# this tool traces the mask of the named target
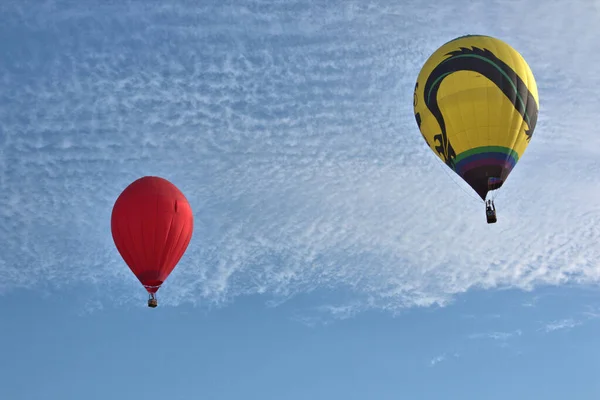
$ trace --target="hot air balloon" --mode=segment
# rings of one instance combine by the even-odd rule
[[[489,191],[500,189],[530,143],[536,124],[539,105],[537,86],[532,71],[522,56],[511,46],[496,38],[480,35],[466,35],[445,43],[430,56],[419,73],[415,87],[413,103],[416,122],[425,141],[434,153],[475,191],[486,205],[486,215],[489,224],[497,221],[493,199],[485,201]]]
[[[112,236],[118,251],[130,269],[149,293],[148,307],[157,307],[156,293],[182,257],[191,239],[193,230],[193,215],[191,207],[182,192],[168,180],[159,177],[147,176],[134,181],[119,195],[112,210],[111,223]]]

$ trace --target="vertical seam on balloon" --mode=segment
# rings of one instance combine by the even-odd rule
[[[464,114],[463,116],[463,111],[460,105],[463,102],[459,101],[457,106],[459,113],[458,111],[463,128],[466,128]],[[471,148],[471,145],[468,134],[468,129],[464,129],[463,131],[465,136],[468,148]],[[460,95],[462,95],[462,93],[457,86],[458,84],[457,80],[455,80],[455,92]],[[455,166],[455,171],[454,171],[456,174],[456,163]],[[454,72],[458,72],[460,71],[456,71]]]
[[[170,239],[169,241],[174,218],[175,220],[175,215],[172,215],[167,232],[164,245],[163,245],[161,254],[160,259],[160,264],[158,267],[159,276],[163,281],[163,275],[165,267],[167,257],[170,249],[173,245]],[[169,244],[172,246],[167,247],[167,244]]]
[[[134,244],[136,244],[135,240],[134,240],[131,232],[129,220],[129,215],[125,214],[126,223],[126,227],[127,233],[129,237],[130,242],[134,247],[138,247]],[[130,266],[130,268],[134,274],[138,279],[139,281],[138,273],[140,272],[136,269],[139,268],[139,264],[135,261],[139,261],[134,258],[132,258],[132,264],[134,264]]]
[[[452,71],[444,74],[437,78],[433,83],[428,94],[426,95],[428,96],[427,101],[428,102],[430,101],[431,91],[434,86],[439,82],[440,82],[439,86],[442,87],[441,86],[441,81],[451,74],[456,71]],[[447,136],[447,126],[443,127],[446,131],[446,139],[445,143],[442,143],[444,150],[444,154],[448,154],[449,150],[449,139]],[[440,65],[444,62],[453,57],[449,57],[449,58],[441,62]],[[438,88],[438,93],[436,93],[436,97],[439,92],[439,87]],[[444,123],[446,126],[446,122],[444,119]],[[442,129],[441,125],[439,129]]]
[[[185,247],[181,241],[180,243],[181,236],[186,229],[187,227],[187,222],[184,222],[178,235],[177,234],[177,239],[175,243],[174,249],[176,250],[175,255],[178,263],[180,261],[183,256],[183,254],[185,251]]]
[[[187,221],[183,223],[181,229],[178,234],[177,237],[177,238],[174,242],[174,244],[173,249],[177,249],[177,247],[181,246],[180,240],[181,236],[185,229],[187,225]],[[183,251],[178,251],[175,253],[177,256],[177,262],[179,262],[179,261],[183,255]]]
[[[523,116],[514,109],[514,113],[521,117],[521,122],[515,135],[514,136],[512,144],[510,147],[511,150],[514,150],[524,126],[527,114],[527,107],[528,95],[523,104]],[[518,78],[519,75],[517,70],[513,52],[512,51],[509,53],[513,65],[515,66],[515,74]],[[528,73],[521,79],[528,90]],[[505,179],[511,171],[506,170],[503,174]],[[518,88],[517,86],[516,91],[517,95],[519,95]],[[509,158],[509,154],[507,154],[506,160],[507,162]],[[513,113],[513,118],[517,118],[516,117]]]
[[[512,142],[509,147],[510,149],[514,149],[516,142],[517,142],[520,130],[520,126],[519,129],[516,133],[511,132],[513,135],[511,142]],[[511,129],[515,124],[514,123],[515,118],[517,118],[515,114],[517,114],[521,117],[520,113],[518,113],[516,107],[513,107],[510,121],[510,125]],[[516,75],[518,75],[518,73],[512,51],[507,51],[513,68]],[[515,87],[515,96],[519,96],[518,87]],[[508,153],[505,159],[505,162],[508,161],[509,156]],[[503,171],[503,175],[505,175],[506,171]],[[525,116],[524,115],[522,121],[524,121]]]
[[[491,136],[490,118],[491,114],[490,110],[491,104],[490,100],[487,102],[488,114],[488,121],[487,134],[488,142],[487,140],[488,147],[491,146],[492,141]],[[489,46],[493,47],[496,52],[497,52],[496,44],[495,42],[488,39]],[[490,86],[486,86],[486,98],[488,98],[489,94]],[[488,185],[488,190],[489,188],[489,183]],[[486,196],[487,198],[487,194],[486,192]]]
[[[145,239],[144,232],[144,226],[145,218],[142,217],[140,222],[138,226],[138,229],[140,233],[141,241],[142,245],[142,249],[141,253],[144,259],[143,261],[144,265],[143,268],[145,269],[149,267],[149,263],[148,260],[149,260],[147,252],[148,251]]]
[[[470,140],[469,133],[468,129],[465,129],[465,135],[467,139],[468,148],[473,148],[472,144]],[[472,104],[472,110],[471,110],[473,113],[475,125],[477,125],[476,111],[475,106],[476,105]],[[463,121],[463,126],[465,125],[464,121],[464,117],[461,111],[461,118]],[[473,71],[469,71],[472,73],[477,74]],[[471,48],[473,47],[472,45]]]
[[[527,72],[525,77],[524,77],[523,81],[526,86],[527,90],[529,90],[530,74],[530,68],[528,68],[526,72]],[[518,139],[522,131],[523,133],[524,131],[525,119],[521,120],[521,125],[518,132],[517,139]],[[524,114],[526,115],[527,108],[529,104],[529,97],[528,95],[525,101],[524,110]],[[531,121],[527,122],[527,126],[530,130],[532,129],[531,125]],[[527,146],[523,149],[522,155],[525,153]],[[533,132],[530,133],[533,134]],[[517,142],[517,140],[514,141]]]
[[[156,200],[155,217],[155,221],[159,221],[159,197],[158,188],[159,187],[155,186],[156,194],[155,192]],[[156,241],[158,228],[155,224],[154,229],[154,235],[153,246],[152,250],[154,254],[153,254],[155,257],[157,250],[159,248],[156,243]],[[160,265],[156,266],[160,274]],[[156,257],[151,258],[156,260]]]
[[[115,246],[116,244],[117,249],[124,259],[126,265],[130,267],[130,271],[131,271],[137,279],[137,276],[133,270],[132,271],[132,266],[127,261],[127,259],[129,259],[131,263],[135,265],[134,260],[134,259],[131,255],[131,253],[127,250],[127,246],[123,247],[118,244],[116,240],[115,242]],[[122,232],[121,225],[117,223],[115,231],[116,230],[118,233],[117,237],[123,237]],[[125,257],[123,257],[123,252],[125,255]]]
[[[499,117],[502,118],[503,113],[502,104],[504,104],[506,90],[504,86],[506,82],[502,81],[502,87],[498,88],[494,92],[500,103],[501,108],[498,113]],[[496,57],[501,59],[501,52],[505,46],[499,49],[498,43],[494,41],[490,41],[490,44],[493,49],[493,53]],[[496,145],[499,145],[504,142],[502,140],[506,132],[502,132],[498,129],[497,135],[497,140]],[[504,167],[501,166],[500,174],[499,178],[503,180],[503,171]],[[510,109],[511,115],[515,115],[514,114],[516,107],[512,106]],[[497,190],[495,194],[492,193],[491,196],[492,201],[495,200],[497,193]],[[492,146],[491,145],[491,134],[489,133],[488,139],[489,137],[488,145]],[[511,80],[503,71],[499,71],[507,77],[507,81]],[[486,183],[489,193],[489,176]],[[511,103],[516,104],[512,99],[508,99]],[[507,158],[510,154],[510,150],[507,154]],[[516,96],[518,94],[515,89]],[[505,163],[507,159],[506,157]]]
[[[467,143],[467,148],[472,148],[468,133],[468,130],[465,124],[465,119],[462,111],[463,111],[459,104],[463,103],[459,101],[457,107],[459,111],[459,115],[462,123],[463,129],[464,130],[460,133],[464,133],[465,139]],[[457,89],[459,89],[457,86],[458,82],[456,80],[455,83],[455,93],[459,93],[463,92]],[[455,165],[454,172],[464,180],[464,178],[457,173],[456,168],[456,163]],[[468,71],[454,71],[457,72],[464,72],[468,73]],[[448,139],[448,143],[449,141],[451,139]]]

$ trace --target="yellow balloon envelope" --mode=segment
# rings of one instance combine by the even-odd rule
[[[417,123],[424,139],[435,154],[474,189],[484,201],[489,191],[500,188],[524,152],[533,134],[537,119],[539,104],[537,86],[531,70],[522,56],[513,48],[499,39],[480,35],[466,35],[453,40],[443,45],[431,55],[421,70],[416,83],[414,95],[414,110]]]

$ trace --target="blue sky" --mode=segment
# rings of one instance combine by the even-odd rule
[[[545,1],[245,1],[136,1],[5,1],[0,6],[0,316],[0,399],[124,399],[158,397],[173,399],[598,399],[600,389],[595,372],[600,364],[600,302],[599,281],[600,191],[596,189],[600,146],[597,91],[600,81],[599,5],[591,2]],[[540,116],[531,144],[496,199],[499,223],[487,226],[482,205],[464,192],[468,187],[448,173],[423,142],[412,113],[412,93],[419,69],[433,51],[448,40],[470,32],[495,36],[513,45],[531,65],[540,91]],[[188,250],[159,293],[160,305],[155,311],[145,307],[146,294],[117,253],[110,232],[110,213],[116,197],[130,182],[146,174],[166,177],[184,192],[194,210],[195,230]]]

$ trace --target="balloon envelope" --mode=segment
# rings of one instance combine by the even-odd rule
[[[120,194],[113,207],[111,219],[111,231],[116,246],[123,259],[148,292],[152,294],[156,292],[167,278],[183,255],[191,239],[193,230],[193,214],[187,199],[177,187],[164,178],[147,176],[134,181]]]
[[[513,48],[499,39],[480,35],[467,35],[448,42],[435,51],[425,63],[417,79],[414,95],[414,110],[417,123],[423,137],[433,152],[476,191],[484,201],[488,191],[500,188],[525,151],[533,134],[537,120],[539,103],[537,87],[532,71],[522,56]]]

